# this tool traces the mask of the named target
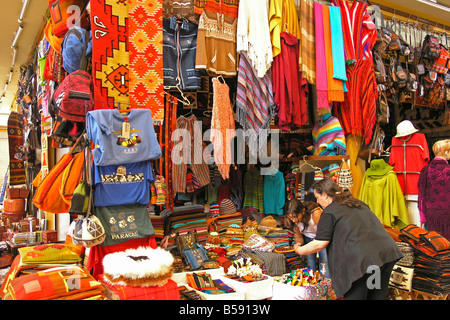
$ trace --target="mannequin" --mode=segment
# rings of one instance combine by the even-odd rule
[[[450,208],[449,204],[450,200],[450,166],[448,162],[450,158],[450,139],[436,141],[432,148],[435,158],[432,160],[421,170],[418,185],[418,205],[420,216],[420,221],[423,227],[426,226],[429,231],[436,231],[446,238],[450,240]]]
[[[396,136],[392,138],[392,143],[390,149],[391,154],[389,161],[389,165],[393,166],[394,173],[396,172],[403,194],[408,195],[417,195],[418,193],[417,182],[418,184],[420,170],[429,162],[429,156],[428,145],[424,134],[417,132],[418,131],[408,119],[398,123]]]

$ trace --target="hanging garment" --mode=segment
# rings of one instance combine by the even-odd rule
[[[237,30],[237,52],[247,51],[248,57],[252,62],[252,66],[257,70],[258,77],[263,77],[271,66],[273,58],[268,18],[269,14],[269,5],[267,0],[240,0],[239,7]]]
[[[363,39],[367,31],[363,31],[364,26],[362,22],[366,19],[365,15],[368,4],[361,2],[355,0],[351,6],[347,0],[335,0],[334,3],[340,8],[343,26],[343,29],[346,63],[352,63],[359,59],[363,59]],[[376,34],[376,28],[374,28],[375,36]]]
[[[188,117],[180,116],[177,120],[177,126],[172,135],[172,139],[175,143],[172,149],[172,173],[173,193],[186,193],[186,186],[187,166],[189,165],[196,177],[201,187],[205,186],[211,182],[208,165],[206,163],[203,157],[202,131],[199,122],[194,114]],[[182,138],[181,142],[176,143],[176,142]]]
[[[299,60],[300,70],[309,84],[316,85],[316,69],[315,36],[314,13],[314,1],[310,0],[300,0],[300,4],[301,8],[300,13],[301,37],[299,55]]]
[[[244,130],[253,130],[257,137],[259,144],[254,145],[248,140],[249,152],[255,155],[263,146],[267,144],[267,139],[264,139],[265,136],[259,135],[261,129],[269,129],[270,121],[274,114],[276,106],[273,101],[272,78],[272,74],[271,69],[261,78],[257,76],[257,72],[252,66],[246,52],[242,52],[240,56],[237,85],[236,106],[236,121],[242,126]]]
[[[339,7],[341,12],[343,34],[344,40],[345,58],[347,65],[347,81],[346,85],[348,92],[345,93],[345,100],[338,108],[337,113],[345,134],[363,135],[364,143],[369,144],[372,136],[372,132],[376,121],[376,102],[378,98],[373,61],[371,57],[371,51],[376,41],[376,28],[367,10],[367,3],[355,1],[350,8],[348,1],[340,0],[336,0],[332,3]]]
[[[154,130],[150,109],[131,109],[127,115],[122,115],[118,109],[99,109],[87,113],[86,120],[86,128],[87,138],[94,143],[97,147],[92,150],[93,161],[95,165],[101,166],[108,165],[115,165],[138,162],[148,160],[155,160],[160,158],[162,154],[161,149]],[[130,134],[128,138],[123,136],[122,130],[124,122],[128,122],[130,126]]]
[[[275,170],[272,174],[266,174],[264,177],[264,212],[266,215],[270,214],[283,215],[284,213],[283,209],[285,204],[285,183],[283,174],[279,170]]]
[[[163,18],[171,18],[175,15],[177,19],[185,19],[193,23],[198,24],[200,15],[194,11],[194,7],[191,0],[162,0],[163,12]]]
[[[344,46],[341,13],[339,7],[329,6],[328,9],[329,9],[331,38],[332,55],[333,65],[333,78],[338,79],[343,81],[347,81],[345,61]],[[344,91],[347,91],[344,84]]]
[[[301,32],[297,10],[294,0],[283,0],[282,19],[281,24],[282,28],[282,32],[286,32],[294,36],[300,40],[301,38]]]
[[[244,208],[251,208],[260,213],[264,213],[264,177],[260,173],[259,169],[252,167],[246,173],[244,177],[244,186],[243,190],[245,191],[244,200]]]
[[[226,15],[232,17],[237,18],[238,14],[239,0],[190,0],[194,8],[194,12],[199,13],[197,14],[202,14],[203,10],[208,10],[212,12]]]
[[[342,80],[334,78],[334,71],[333,58],[332,43],[330,21],[329,6],[324,5],[322,6],[323,22],[324,38],[325,50],[327,79],[328,95],[328,102],[330,103],[333,101],[344,101],[344,93]]]
[[[201,86],[201,77],[199,71],[195,69],[197,42],[198,25],[191,23],[184,19],[179,20],[174,15],[171,19],[163,18],[163,66],[164,86],[174,87],[178,85],[181,90],[198,90]]]
[[[450,194],[449,190],[450,182],[450,166],[447,160],[440,158],[434,158],[420,171],[420,175],[418,183],[418,207],[420,215],[420,219],[422,223],[426,223],[428,231],[435,231],[439,233],[447,239],[450,240]]]
[[[382,159],[371,160],[370,167],[366,172],[363,179],[359,195],[359,199],[367,204],[375,215],[380,219],[383,224],[400,229],[409,224],[407,209],[403,195],[395,173],[389,165]]]
[[[281,35],[281,40],[282,52],[274,59],[273,66],[273,83],[274,101],[278,108],[277,112],[278,124],[281,130],[286,130],[298,128],[307,122],[307,107],[306,103],[307,83],[299,70],[298,63],[298,39],[289,33],[283,32]]]
[[[329,109],[328,96],[327,71],[326,57],[325,48],[325,43],[323,21],[323,17],[322,4],[314,2],[314,12],[315,34],[316,65],[316,81],[317,103],[317,108],[320,109],[322,108]]]
[[[270,34],[272,46],[272,50],[273,58],[281,52],[280,35],[282,31],[282,26],[281,21],[282,23],[283,4],[284,0],[270,0],[269,7],[269,24]]]
[[[217,75],[221,74],[225,76],[236,76],[238,68],[236,46],[236,38],[237,18],[230,17],[222,14],[218,14],[204,9],[199,21],[197,39],[197,47],[195,69],[204,69],[210,74]]]
[[[213,86],[213,91],[214,95],[213,106],[211,121],[211,137],[210,139],[214,146],[214,158],[223,179],[228,179],[229,177],[230,166],[233,161],[232,157],[231,143],[232,139],[236,136],[234,116],[230,101],[229,92],[229,88],[227,84],[222,82],[217,78],[212,78]]]
[[[330,113],[325,113],[314,126],[312,133],[313,140],[314,146],[314,155],[341,155],[346,153],[345,135],[344,134],[341,126],[338,119]],[[322,146],[326,144],[326,147]]]
[[[363,142],[368,146],[372,137],[373,128],[376,122],[376,102],[378,98],[378,93],[373,64],[370,60],[358,60],[355,64],[347,67],[347,77],[348,81],[346,82],[348,91],[344,93],[345,97],[345,101],[337,105],[336,110],[336,115],[339,119],[345,134],[359,135],[363,136]]]
[[[418,195],[418,188],[419,174],[422,169],[428,162],[430,158],[428,145],[425,134],[416,132],[411,135],[403,137],[393,137],[390,152],[389,164],[394,167],[394,172],[396,172],[403,194]],[[404,171],[407,172],[405,177]]]
[[[137,203],[147,205],[150,201],[150,185],[154,180],[151,164],[149,160],[145,161],[126,164],[103,166],[99,166],[93,165],[93,178],[92,185],[94,185],[94,206],[111,206],[131,204]]]

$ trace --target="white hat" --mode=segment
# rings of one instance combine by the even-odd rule
[[[397,133],[395,137],[403,137],[409,135],[418,131],[411,122],[412,121],[406,120],[404,120],[397,125]]]

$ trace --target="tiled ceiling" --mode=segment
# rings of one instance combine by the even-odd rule
[[[11,47],[14,35],[20,24],[23,25],[23,30],[19,38],[17,45],[17,51],[15,63],[13,67],[13,75],[5,96],[0,106],[0,126],[5,123],[1,116],[6,117],[13,102],[14,96],[17,90],[17,84],[20,72],[20,66],[27,63],[29,60],[36,42],[40,40],[40,31],[45,22],[48,5],[48,0],[30,0],[22,23],[19,23],[18,19],[22,8],[22,0],[0,0],[3,5],[0,11],[1,30],[0,35],[0,95],[3,91],[4,85],[8,80],[11,68],[12,56],[13,50]],[[414,0],[400,0],[390,1],[376,0],[371,2],[376,3],[399,10],[404,11],[447,26],[450,31],[450,12],[437,9]],[[450,7],[450,0],[438,0],[439,4]]]

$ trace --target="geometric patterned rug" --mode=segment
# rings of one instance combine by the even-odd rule
[[[92,75],[94,83],[94,109],[101,109],[118,107],[119,103],[124,104],[127,108],[129,104],[129,70],[128,33],[128,0],[90,0],[91,12],[92,48]]]
[[[19,152],[19,147],[22,147],[24,144],[23,129],[24,123],[23,125],[22,114],[15,112],[11,112],[8,118],[7,125],[8,134],[9,152],[9,185],[18,185],[26,183],[25,174],[25,167],[23,161],[15,158],[15,154]]]
[[[162,66],[162,0],[91,0],[90,4],[91,8],[92,48],[92,74],[94,82],[94,109],[100,109],[117,107],[120,102],[124,107],[139,108],[149,108],[152,112],[152,120],[157,121],[164,121],[164,96]]]
[[[163,66],[162,51],[163,46],[162,27],[162,0],[129,0],[128,7],[129,14],[128,27],[129,71],[129,97],[131,106],[138,106],[151,109],[152,121],[164,121],[164,99],[163,76],[162,70]]]

